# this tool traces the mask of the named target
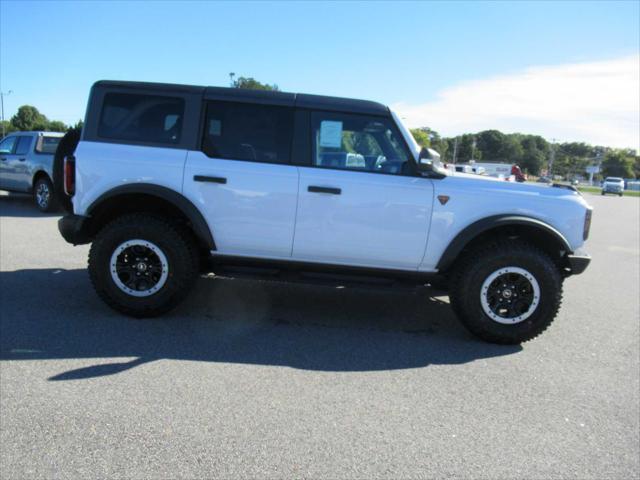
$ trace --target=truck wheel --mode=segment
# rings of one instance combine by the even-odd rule
[[[601,195],[604,196],[605,194],[604,190],[603,192],[602,190]]]
[[[34,201],[36,205],[41,212],[50,212],[54,210],[56,206],[56,204],[52,182],[47,177],[41,176],[35,183],[33,190]]]
[[[553,321],[560,307],[562,298],[562,277],[557,267],[549,256],[533,246],[524,243],[502,240],[467,253],[458,263],[452,275],[450,300],[454,310],[465,327],[479,337],[488,342],[503,344],[518,344],[534,338],[545,330]]]
[[[166,312],[175,307],[189,292],[198,274],[199,262],[193,239],[187,233],[162,217],[145,214],[132,214],[120,217],[105,226],[97,235],[90,249],[88,267],[91,280],[97,293],[110,307],[124,314],[139,318],[156,316]]]

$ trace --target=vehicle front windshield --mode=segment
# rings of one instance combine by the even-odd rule
[[[397,113],[393,111],[391,111],[392,116],[394,119],[405,140],[411,149],[415,159],[417,159],[420,153],[421,148],[415,140],[408,127],[404,123]]]
[[[604,181],[607,182],[619,183],[623,181],[621,178],[611,177],[608,178]]]

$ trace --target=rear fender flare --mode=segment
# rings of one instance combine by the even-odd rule
[[[95,210],[106,201],[122,195],[139,194],[143,194],[159,198],[168,202],[175,206],[188,219],[192,226],[195,236],[210,250],[215,250],[216,248],[213,236],[209,227],[203,215],[193,203],[181,194],[169,188],[153,184],[139,183],[119,186],[104,193],[95,200],[86,210],[88,216],[90,217]]]

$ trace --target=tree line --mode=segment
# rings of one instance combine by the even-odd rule
[[[468,133],[454,137],[443,137],[436,131],[427,126],[410,130],[419,145],[431,147],[439,152],[444,163],[476,161],[518,164],[525,173],[537,176],[548,172],[551,164],[551,173],[569,179],[578,176],[585,176],[586,167],[592,165],[601,165],[601,173],[595,177],[616,176],[626,178],[640,178],[640,156],[632,149],[615,149],[603,146],[594,146],[580,142],[552,143],[538,135],[516,133],[506,134],[496,130],[487,130],[476,133]],[[58,120],[50,120],[35,107],[28,105],[22,105],[11,119],[3,122],[4,132],[38,130],[64,132],[72,128],[82,128],[82,120],[72,126]],[[241,76],[231,82],[233,88],[279,91],[278,85],[262,83],[252,77]],[[232,79],[235,74],[230,74]]]
[[[22,105],[18,110],[16,114],[11,117],[9,121],[2,120],[1,130],[6,134],[16,131],[42,131],[65,132],[73,128],[81,128],[83,123],[80,119],[75,125],[68,125],[61,121],[57,120],[50,120],[35,107],[30,105]]]
[[[487,130],[476,133],[469,133],[454,137],[442,137],[428,126],[411,130],[414,137],[421,146],[428,146],[438,151],[445,163],[459,163],[471,160],[486,162],[501,162],[519,165],[527,174],[538,175],[549,170],[549,165],[552,164],[552,173],[570,179],[576,176],[585,176],[586,167],[592,165],[601,165],[601,176],[617,176],[627,178],[640,178],[640,156],[632,149],[615,149],[603,146],[594,146],[581,142],[552,143],[538,135],[516,133],[506,134],[496,130]]]

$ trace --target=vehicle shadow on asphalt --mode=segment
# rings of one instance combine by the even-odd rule
[[[60,373],[49,379],[55,381],[85,379],[115,374],[158,359],[167,359],[283,366],[319,371],[350,372],[419,368],[435,364],[462,364],[479,359],[514,354],[521,350],[521,346],[501,346],[484,343],[474,338],[460,326],[446,301],[430,295],[427,288],[413,291],[395,291],[361,288],[345,288],[204,277],[200,279],[190,297],[174,311],[161,318],[141,320],[132,319],[113,312],[96,297],[85,270],[32,269],[0,272],[0,360],[111,358],[119,360]],[[135,359],[121,362],[127,356]]]
[[[63,214],[62,210],[54,212],[46,213],[39,211],[31,194],[11,193],[5,192],[0,190],[0,217],[51,217],[60,216]]]

